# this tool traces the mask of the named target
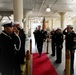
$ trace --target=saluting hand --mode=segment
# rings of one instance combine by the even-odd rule
[[[67,30],[67,28],[64,29]]]
[[[19,34],[19,30],[16,30],[15,32],[18,36]]]

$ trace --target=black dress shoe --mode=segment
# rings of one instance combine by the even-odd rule
[[[61,62],[57,62],[57,64],[61,64]]]
[[[23,72],[24,71],[20,71],[21,75]]]
[[[21,62],[22,65],[26,64],[24,63],[26,62]]]
[[[60,64],[62,62],[57,60],[56,59],[55,63]]]
[[[51,54],[51,56],[56,56],[53,54]]]
[[[73,75],[74,74],[74,70],[71,70],[71,74]]]

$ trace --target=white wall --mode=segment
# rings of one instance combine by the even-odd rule
[[[47,19],[45,20],[49,22],[45,24],[48,25],[46,26],[50,28],[51,31],[52,29],[52,28],[56,28],[61,27],[60,20],[61,19],[55,18],[53,20],[53,27],[52,26],[52,20],[51,19]],[[64,26],[63,30],[67,25],[71,24],[69,25],[73,25],[73,20],[71,19],[69,19],[65,18],[64,24],[63,28]],[[75,25],[76,25],[76,21],[74,24]]]
[[[52,18],[46,18],[46,26],[48,29],[48,26],[51,31],[54,27],[55,28],[61,27],[60,20],[59,18],[53,18],[53,27],[52,24]],[[71,19],[65,18],[64,24],[64,28],[62,29],[66,28],[66,26],[70,24],[73,25],[74,25],[74,30],[76,30],[76,20],[75,22]],[[32,23],[31,26],[33,25]],[[37,25],[36,23],[35,25]],[[34,25],[33,27],[35,27]]]
[[[46,23],[46,26],[49,27],[50,30],[52,30],[53,28],[57,28],[60,27],[60,20],[59,19],[53,18],[53,20],[52,20],[52,18],[48,19],[45,20],[48,21],[48,23]],[[53,21],[53,23],[52,22]],[[53,24],[53,25],[52,25]]]
[[[56,28],[61,27],[60,24],[60,20],[55,18],[53,22],[53,28]]]
[[[51,22],[51,18],[46,18],[46,22],[45,25],[46,23],[46,28],[49,28],[51,31],[52,27]]]
[[[73,23],[74,26],[73,26],[76,33],[76,20],[74,20]]]
[[[74,20],[65,18],[64,27],[64,28],[68,25],[73,25],[73,21]]]

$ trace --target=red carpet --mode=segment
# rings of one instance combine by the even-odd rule
[[[46,54],[44,53],[42,54],[42,58],[41,56],[40,58],[38,53],[34,53],[33,56],[33,69],[32,70],[33,74],[31,75],[58,75],[55,69],[50,61],[50,60]]]

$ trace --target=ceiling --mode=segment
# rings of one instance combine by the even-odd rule
[[[24,1],[23,4],[24,10],[29,11],[30,11],[34,12],[29,15],[32,16],[41,16],[54,17],[58,17],[59,16],[58,12],[67,12],[66,16],[71,16],[72,17],[76,16],[76,0],[22,0]],[[13,0],[0,0],[0,11],[13,11]],[[46,13],[46,11],[45,11],[47,7],[48,5],[50,7],[52,11],[50,13]]]

